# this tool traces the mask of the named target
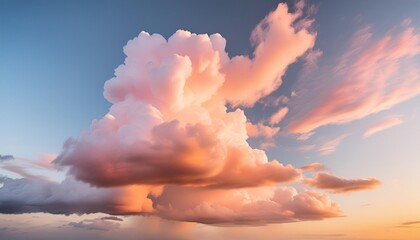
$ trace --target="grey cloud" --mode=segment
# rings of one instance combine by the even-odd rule
[[[115,216],[106,216],[108,217],[103,217],[100,219],[104,220],[108,220],[119,221],[123,221],[123,219]]]
[[[13,155],[0,155],[0,162],[4,161],[8,161],[13,160],[15,159]]]
[[[120,228],[120,224],[113,221],[111,221],[103,220],[103,218],[99,218],[97,219],[91,219],[85,220],[78,222],[71,222],[67,225],[77,228],[81,228],[89,230],[109,231],[112,230]]]
[[[80,182],[69,177],[61,183],[51,182],[38,179],[13,179],[2,177],[0,181],[4,185],[0,189],[0,213],[8,214],[42,212],[46,212],[56,214],[68,214],[77,213],[77,214],[102,212],[112,214],[117,212],[118,205],[115,201],[115,190],[111,188],[109,189],[100,189],[92,187],[85,183]]]

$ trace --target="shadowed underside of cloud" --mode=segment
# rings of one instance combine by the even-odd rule
[[[341,178],[325,172],[320,172],[315,175],[315,178],[311,179],[304,179],[303,182],[304,184],[309,186],[327,190],[333,193],[350,193],[356,191],[367,190],[375,188],[380,185],[380,181],[376,178],[354,179],[349,179]]]
[[[112,141],[113,136],[107,137],[104,144],[98,146],[99,142],[88,142],[86,139],[67,143],[76,145],[67,147],[72,152],[62,154],[58,161],[63,164],[72,164],[71,173],[81,180],[100,186],[120,186],[139,183],[146,184],[173,184],[228,188],[254,186],[294,181],[300,176],[300,172],[290,165],[285,166],[276,161],[269,161],[263,151],[250,148],[246,141],[246,129],[239,129],[234,133],[229,133],[228,139],[221,141],[211,128],[200,124],[181,126],[179,122],[173,121],[169,123],[164,123],[154,128],[148,141],[140,141],[133,145],[127,146],[117,141]],[[229,146],[229,141],[239,141],[240,137],[244,137],[243,142],[235,146]],[[241,123],[245,126],[245,122]]]
[[[107,220],[118,221],[122,222],[123,220],[124,219],[114,216],[108,216],[106,217],[102,217],[101,220]]]
[[[70,222],[68,225],[72,227],[79,228],[90,230],[108,231],[120,228],[120,224],[114,221],[109,221],[106,219],[102,218],[98,218],[96,219],[89,219],[78,222]]]
[[[56,214],[70,214],[75,213],[79,214],[100,212],[112,214],[117,214],[148,213],[153,211],[153,203],[147,196],[160,194],[161,188],[148,186],[128,186],[116,188],[98,188],[92,187],[85,183],[76,180],[71,177],[67,177],[63,182],[59,183],[47,181],[40,179],[14,179],[4,178],[0,180],[3,185],[0,189],[0,213],[12,214],[17,213],[22,213],[45,212]]]
[[[99,212],[118,215],[135,214],[157,215],[165,219],[221,225],[259,225],[310,220],[320,220],[325,218],[341,216],[341,212],[337,204],[331,201],[327,195],[309,191],[297,192],[294,188],[282,187],[266,187],[231,189],[214,189],[168,185],[163,188],[147,186],[137,186],[110,188],[96,188],[68,177],[64,182],[60,183],[49,182],[40,180],[16,179],[3,179],[4,186],[0,189],[0,213],[8,214],[42,212],[57,214],[72,214],[95,213]],[[108,217],[92,222],[72,223],[72,226],[93,229],[103,225],[103,221],[120,221],[120,218],[112,217]]]
[[[304,70],[297,84],[297,97],[293,98],[289,107],[292,111],[288,115],[288,131],[294,133],[306,133],[324,125],[335,124],[343,124],[390,108],[402,102],[412,98],[420,94],[420,70],[418,58],[420,53],[420,36],[414,27],[406,26],[399,33],[397,30],[391,31],[385,36],[374,39],[371,26],[359,30],[354,36],[347,51],[337,60],[338,64],[334,66],[311,66]]]

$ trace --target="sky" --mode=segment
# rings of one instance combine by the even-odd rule
[[[257,239],[415,240],[420,237],[420,160],[420,110],[420,2],[416,1],[170,1],[22,1],[0,0],[0,239]]]

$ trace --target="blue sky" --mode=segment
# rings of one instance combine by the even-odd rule
[[[240,55],[255,57],[255,45],[251,44],[250,35],[261,20],[277,8],[279,1],[114,1],[14,1],[0,0],[0,107],[2,114],[0,122],[0,155],[10,154],[27,167],[27,160],[37,162],[42,154],[59,154],[68,150],[63,145],[68,138],[79,139],[82,132],[91,133],[90,127],[93,119],[105,119],[111,105],[103,96],[105,82],[114,77],[114,71],[126,58],[122,48],[142,31],[159,34],[167,39],[179,29],[197,33],[220,33],[226,40],[226,52],[230,58]],[[347,119],[338,113],[347,106],[339,105],[339,110],[319,114],[331,120],[310,130],[315,133],[307,140],[298,140],[299,134],[288,131],[291,122],[304,122],[303,116],[310,118],[310,113],[300,109],[322,107],[323,96],[330,96],[334,86],[342,81],[341,75],[331,70],[352,50],[358,52],[347,61],[344,79],[351,78],[353,63],[388,36],[397,41],[406,29],[412,28],[411,39],[418,37],[420,22],[420,1],[315,1],[305,4],[313,6],[316,11],[305,10],[308,18],[315,21],[306,29],[316,36],[313,46],[306,47],[303,54],[297,54],[297,60],[285,66],[287,70],[282,77],[282,85],[264,98],[266,102],[284,95],[288,102],[264,107],[260,100],[250,106],[229,107],[233,101],[226,100],[230,110],[243,109],[249,122],[256,125],[260,123],[271,128],[279,127],[280,131],[271,137],[258,136],[247,140],[251,147],[263,149],[270,160],[292,165],[296,168],[315,162],[325,165],[327,171],[347,179],[357,180],[371,178],[379,179],[382,185],[374,190],[347,195],[331,194],[331,199],[339,204],[349,220],[338,220],[332,223],[349,239],[382,239],[383,234],[373,234],[403,222],[418,221],[419,208],[413,204],[420,200],[418,189],[420,180],[416,170],[420,168],[418,157],[420,153],[416,145],[420,140],[420,126],[419,97],[415,92],[409,99],[396,101],[394,105],[383,109],[375,105],[368,114],[353,115]],[[397,76],[383,80],[392,87],[384,89],[386,95],[404,83],[407,72],[418,73],[420,58],[415,47],[420,48],[416,41],[404,56],[383,63],[378,61],[379,66],[398,67]],[[331,234],[331,229],[321,221],[309,226],[305,234]],[[28,171],[34,174],[44,174],[57,180],[64,178],[65,172],[47,168]],[[400,122],[368,137],[363,137],[367,130],[396,118]],[[74,168],[74,177],[89,184],[98,184],[82,178],[79,161],[69,158],[67,167]],[[409,240],[417,233],[419,229],[390,229],[390,237],[400,235]],[[290,110],[283,120],[271,125],[267,122],[282,106]],[[304,76],[310,53],[323,52],[316,60],[316,69],[310,69],[310,76]],[[368,29],[371,38],[354,47],[351,43],[364,28]],[[300,229],[298,223],[285,233],[267,226],[277,236],[296,236]],[[84,219],[73,216],[68,220],[60,216],[40,214],[46,223],[56,218],[69,222],[78,222]],[[3,166],[0,173],[13,178],[26,178],[24,176]],[[365,95],[360,91],[360,102],[376,94],[376,85],[367,87],[373,93]],[[316,186],[293,182],[291,186],[300,191]],[[128,220],[122,226],[129,228],[146,219]],[[6,226],[11,218],[7,215],[0,215],[0,227]],[[298,11],[294,1],[288,1],[289,13]],[[383,221],[375,225],[371,223],[392,216],[396,218],[395,222]],[[345,224],[356,224],[353,233],[346,232]],[[309,90],[312,94],[293,97],[291,92],[304,92]],[[193,224],[190,233],[187,238],[201,232]],[[315,179],[316,172],[307,172],[302,177]],[[373,205],[370,213],[359,207],[365,204]],[[382,199],[392,199],[395,204],[392,208]],[[219,232],[218,228],[205,226],[206,231]],[[381,78],[382,71],[373,77],[366,82]],[[327,153],[321,149],[329,144],[332,151]],[[387,59],[388,48],[379,52]],[[14,216],[17,222],[24,221],[23,216]],[[317,186],[328,194],[333,190]],[[415,78],[411,84],[418,86],[419,79]],[[229,236],[239,236],[233,229]],[[167,201],[165,193],[160,201]],[[314,122],[319,121],[315,113]],[[400,211],[394,210],[403,205]]]

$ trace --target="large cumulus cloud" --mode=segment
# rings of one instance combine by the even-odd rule
[[[243,224],[254,225],[324,219],[341,215],[339,207],[324,194],[281,186],[277,184],[299,182],[302,178],[302,170],[267,157],[263,150],[252,148],[248,143],[248,138],[262,136],[272,138],[281,130],[278,126],[290,109],[286,107],[274,114],[268,122],[250,123],[242,108],[252,106],[278,88],[289,65],[314,46],[316,33],[311,30],[312,19],[304,14],[307,7],[300,1],[291,13],[286,4],[281,4],[259,23],[250,36],[255,49],[252,56],[237,56],[230,58],[225,50],[226,40],[219,34],[194,34],[181,29],[167,39],[158,34],[141,33],[124,47],[125,61],[115,71],[115,76],[105,83],[104,96],[112,105],[108,113],[92,122],[90,129],[82,133],[79,138],[67,140],[62,151],[52,164],[69,172],[67,178],[61,183],[52,182],[42,178],[22,179],[2,179],[3,186],[0,190],[0,213],[46,212],[60,214],[100,212],[119,215],[126,214],[149,214],[172,220],[221,225]],[[96,227],[96,222],[73,223],[76,227]],[[308,166],[306,170],[316,170],[317,166]]]
[[[225,50],[226,40],[219,34],[194,34],[187,31],[179,30],[167,40],[158,34],[141,33],[124,47],[125,61],[115,70],[115,77],[105,83],[104,96],[113,104],[109,112],[102,119],[94,120],[90,130],[82,134],[80,138],[68,141],[55,163],[61,166],[68,166],[71,172],[76,178],[97,186],[120,186],[128,184],[171,184],[228,188],[259,186],[296,181],[300,176],[300,171],[290,165],[285,166],[276,160],[269,161],[264,151],[251,148],[248,143],[247,120],[243,110],[228,111],[227,104],[252,106],[258,100],[274,91],[281,83],[281,78],[288,66],[313,46],[316,34],[310,31],[310,20],[302,17],[304,5],[298,4],[296,13],[289,13],[286,4],[279,4],[276,10],[269,14],[255,29],[252,34],[252,41],[255,46],[253,57],[241,56],[229,58]]]

